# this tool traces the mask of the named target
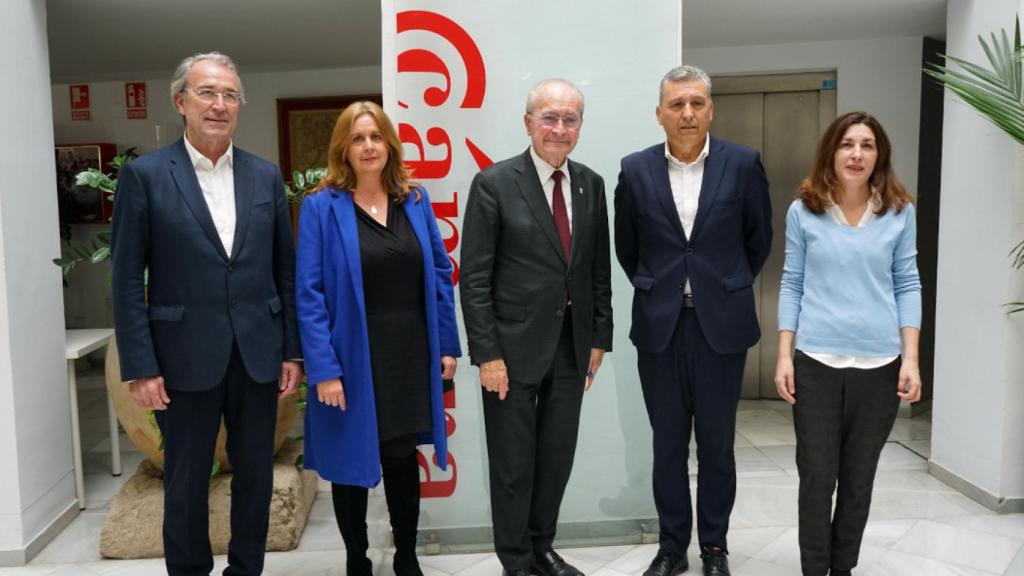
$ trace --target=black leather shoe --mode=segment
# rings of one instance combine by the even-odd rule
[[[659,549],[659,551],[647,570],[643,574],[643,576],[674,576],[688,570],[688,560],[685,555],[679,555]]]
[[[701,556],[703,563],[703,571],[705,576],[731,576],[726,552],[720,548],[716,547],[702,547]]]
[[[520,569],[503,570],[503,576],[530,576],[530,570],[523,568],[518,568]]]
[[[531,572],[535,572],[543,576],[584,576],[582,572],[573,566],[569,564],[553,550],[550,549],[542,553],[534,555],[534,561],[531,567]]]

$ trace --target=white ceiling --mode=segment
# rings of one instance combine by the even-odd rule
[[[52,81],[60,83],[138,78],[167,77],[181,58],[195,52],[217,50],[230,54],[245,72],[379,65],[381,48],[380,3],[373,0],[46,0]],[[945,37],[946,0],[684,0],[684,48],[807,42],[872,37],[911,36]]]

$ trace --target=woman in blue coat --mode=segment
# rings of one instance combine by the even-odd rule
[[[305,466],[331,482],[334,510],[346,546],[348,576],[371,576],[366,525],[367,491],[383,478],[396,549],[393,568],[398,576],[422,576],[415,553],[419,506],[419,474],[416,444],[432,442],[437,463],[444,467],[447,461],[446,436],[442,398],[442,379],[452,379],[461,352],[454,313],[452,267],[441,239],[426,191],[412,184],[402,160],[402,147],[394,126],[377,103],[357,101],[342,112],[332,134],[326,174],[317,191],[305,199],[300,215],[296,267],[296,303],[309,387],[305,426]]]

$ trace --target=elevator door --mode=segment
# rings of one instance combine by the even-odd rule
[[[752,147],[760,151],[769,182],[773,215],[773,239],[771,253],[754,285],[755,297],[762,335],[759,343],[748,351],[742,393],[743,398],[777,399],[774,378],[778,339],[777,308],[779,286],[785,254],[785,216],[800,183],[809,171],[819,136],[835,116],[836,108],[833,74],[799,74],[777,76],[713,78],[714,116],[710,132],[715,137]]]

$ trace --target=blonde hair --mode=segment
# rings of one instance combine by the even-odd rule
[[[352,126],[358,118],[367,115],[375,120],[388,147],[388,159],[381,175],[382,185],[398,204],[405,201],[411,191],[415,191],[416,202],[420,200],[420,193],[403,161],[402,145],[393,124],[380,106],[372,101],[359,101],[351,104],[340,114],[333,130],[327,156],[327,170],[314,192],[330,187],[350,191],[356,187],[356,176],[347,159],[347,153],[350,143]]]

